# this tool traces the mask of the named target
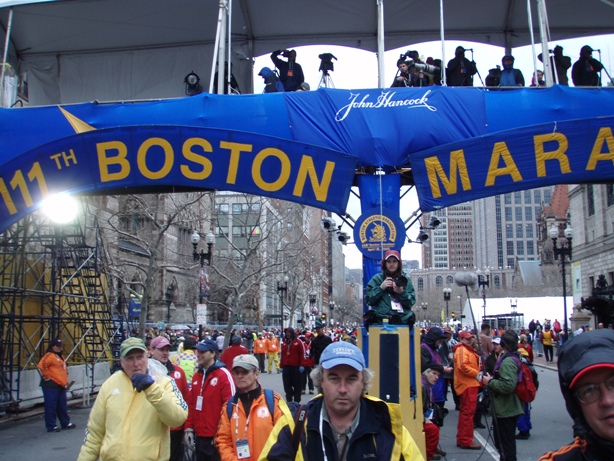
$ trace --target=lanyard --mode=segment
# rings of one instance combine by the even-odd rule
[[[234,407],[233,419],[234,417],[235,421],[235,428],[236,440],[240,440],[239,436],[238,425],[239,416],[238,413],[238,408],[240,400],[239,399]],[[247,433],[249,422],[251,415],[251,411],[247,418],[245,423],[244,434],[243,439],[247,440]]]

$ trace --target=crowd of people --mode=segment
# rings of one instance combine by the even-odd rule
[[[374,373],[366,367],[364,357],[348,330],[336,331],[317,321],[314,330],[295,331],[292,327],[285,328],[283,338],[278,337],[279,331],[259,332],[253,337],[249,331],[233,335],[229,346],[221,352],[216,340],[223,334],[206,331],[200,341],[190,335],[177,338],[178,345],[163,331],[145,341],[138,337],[129,337],[122,342],[120,353],[121,368],[103,384],[90,415],[79,461],[119,459],[119,453],[132,459],[159,459],[184,460],[185,450],[190,450],[196,460],[251,460],[311,459],[318,452],[329,459],[351,460],[364,453],[375,459],[389,459],[393,453],[401,454],[406,460],[424,460],[418,447],[402,423],[398,407],[366,395]],[[265,371],[265,359],[280,353],[282,358],[275,365],[283,380],[285,398],[276,392],[262,388],[258,378]],[[309,390],[309,402],[301,405],[301,398]]]
[[[429,57],[425,59],[415,50],[406,51],[397,61],[397,71],[391,87],[421,87],[443,84],[443,69],[447,86],[474,87],[474,75],[479,74],[476,63],[473,59],[469,60],[465,55],[468,50],[459,45],[455,50],[455,55],[444,67],[442,60]],[[568,72],[571,68],[571,79],[575,87],[588,87],[601,86],[601,72],[604,68],[603,64],[592,56],[593,48],[588,45],[582,46],[577,61],[572,65],[572,58],[564,55],[562,46],[558,45],[548,52],[553,75],[554,82],[565,86],[569,85]],[[258,74],[264,79],[265,88],[263,93],[282,92],[307,91],[311,88],[305,80],[302,68],[296,61],[296,50],[275,50],[270,56],[275,68],[263,67]],[[527,84],[521,70],[514,67],[515,59],[512,54],[505,54],[501,60],[501,64],[491,69],[482,84],[488,87],[523,87]],[[531,87],[545,86],[544,71],[539,68],[533,75],[530,82]],[[543,57],[541,52],[537,57],[543,64]]]
[[[554,74],[554,82],[568,87],[569,83],[568,71],[571,67],[571,75],[574,86],[601,86],[601,78],[600,73],[603,69],[603,64],[592,56],[594,50],[588,44],[582,47],[577,61],[572,65],[572,58],[563,55],[563,47],[557,45],[550,53],[550,64]],[[398,71],[391,87],[419,87],[442,84],[442,60],[429,57],[423,63],[417,51],[407,51],[397,62]],[[466,50],[463,46],[457,46],[454,58],[450,60],[444,69],[447,86],[474,86],[474,76],[478,73],[476,62],[465,57]],[[524,87],[526,83],[522,71],[514,67],[515,59],[512,54],[506,54],[502,57],[501,64],[490,70],[483,83],[487,87]],[[543,70],[537,70],[531,80],[530,87],[546,86]],[[543,63],[543,58],[541,52],[538,56],[539,61]]]

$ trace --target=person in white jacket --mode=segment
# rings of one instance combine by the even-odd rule
[[[155,370],[148,366],[147,350],[142,338],[129,338],[122,343],[120,351],[122,368],[107,379],[101,387],[88,421],[85,440],[77,461],[90,461],[141,460],[168,460],[170,455],[170,427],[181,426],[188,416],[188,407],[176,385],[174,380],[166,375],[166,369]]]

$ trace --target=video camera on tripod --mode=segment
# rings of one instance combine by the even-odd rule
[[[321,61],[320,65],[319,70],[323,72],[323,74],[327,75],[329,71],[334,71],[334,65],[332,61],[332,59],[338,60],[337,59],[332,53],[323,53],[318,56]]]
[[[432,75],[441,71],[440,67],[429,64],[418,62],[415,61],[418,59],[416,51],[407,51],[400,55],[400,59],[405,59],[405,62],[408,67],[410,73],[413,71],[426,73]]]

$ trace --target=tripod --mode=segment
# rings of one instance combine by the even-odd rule
[[[335,86],[329,73],[328,70],[322,70],[322,75],[318,85],[318,88],[324,87],[327,88],[335,88]]]

